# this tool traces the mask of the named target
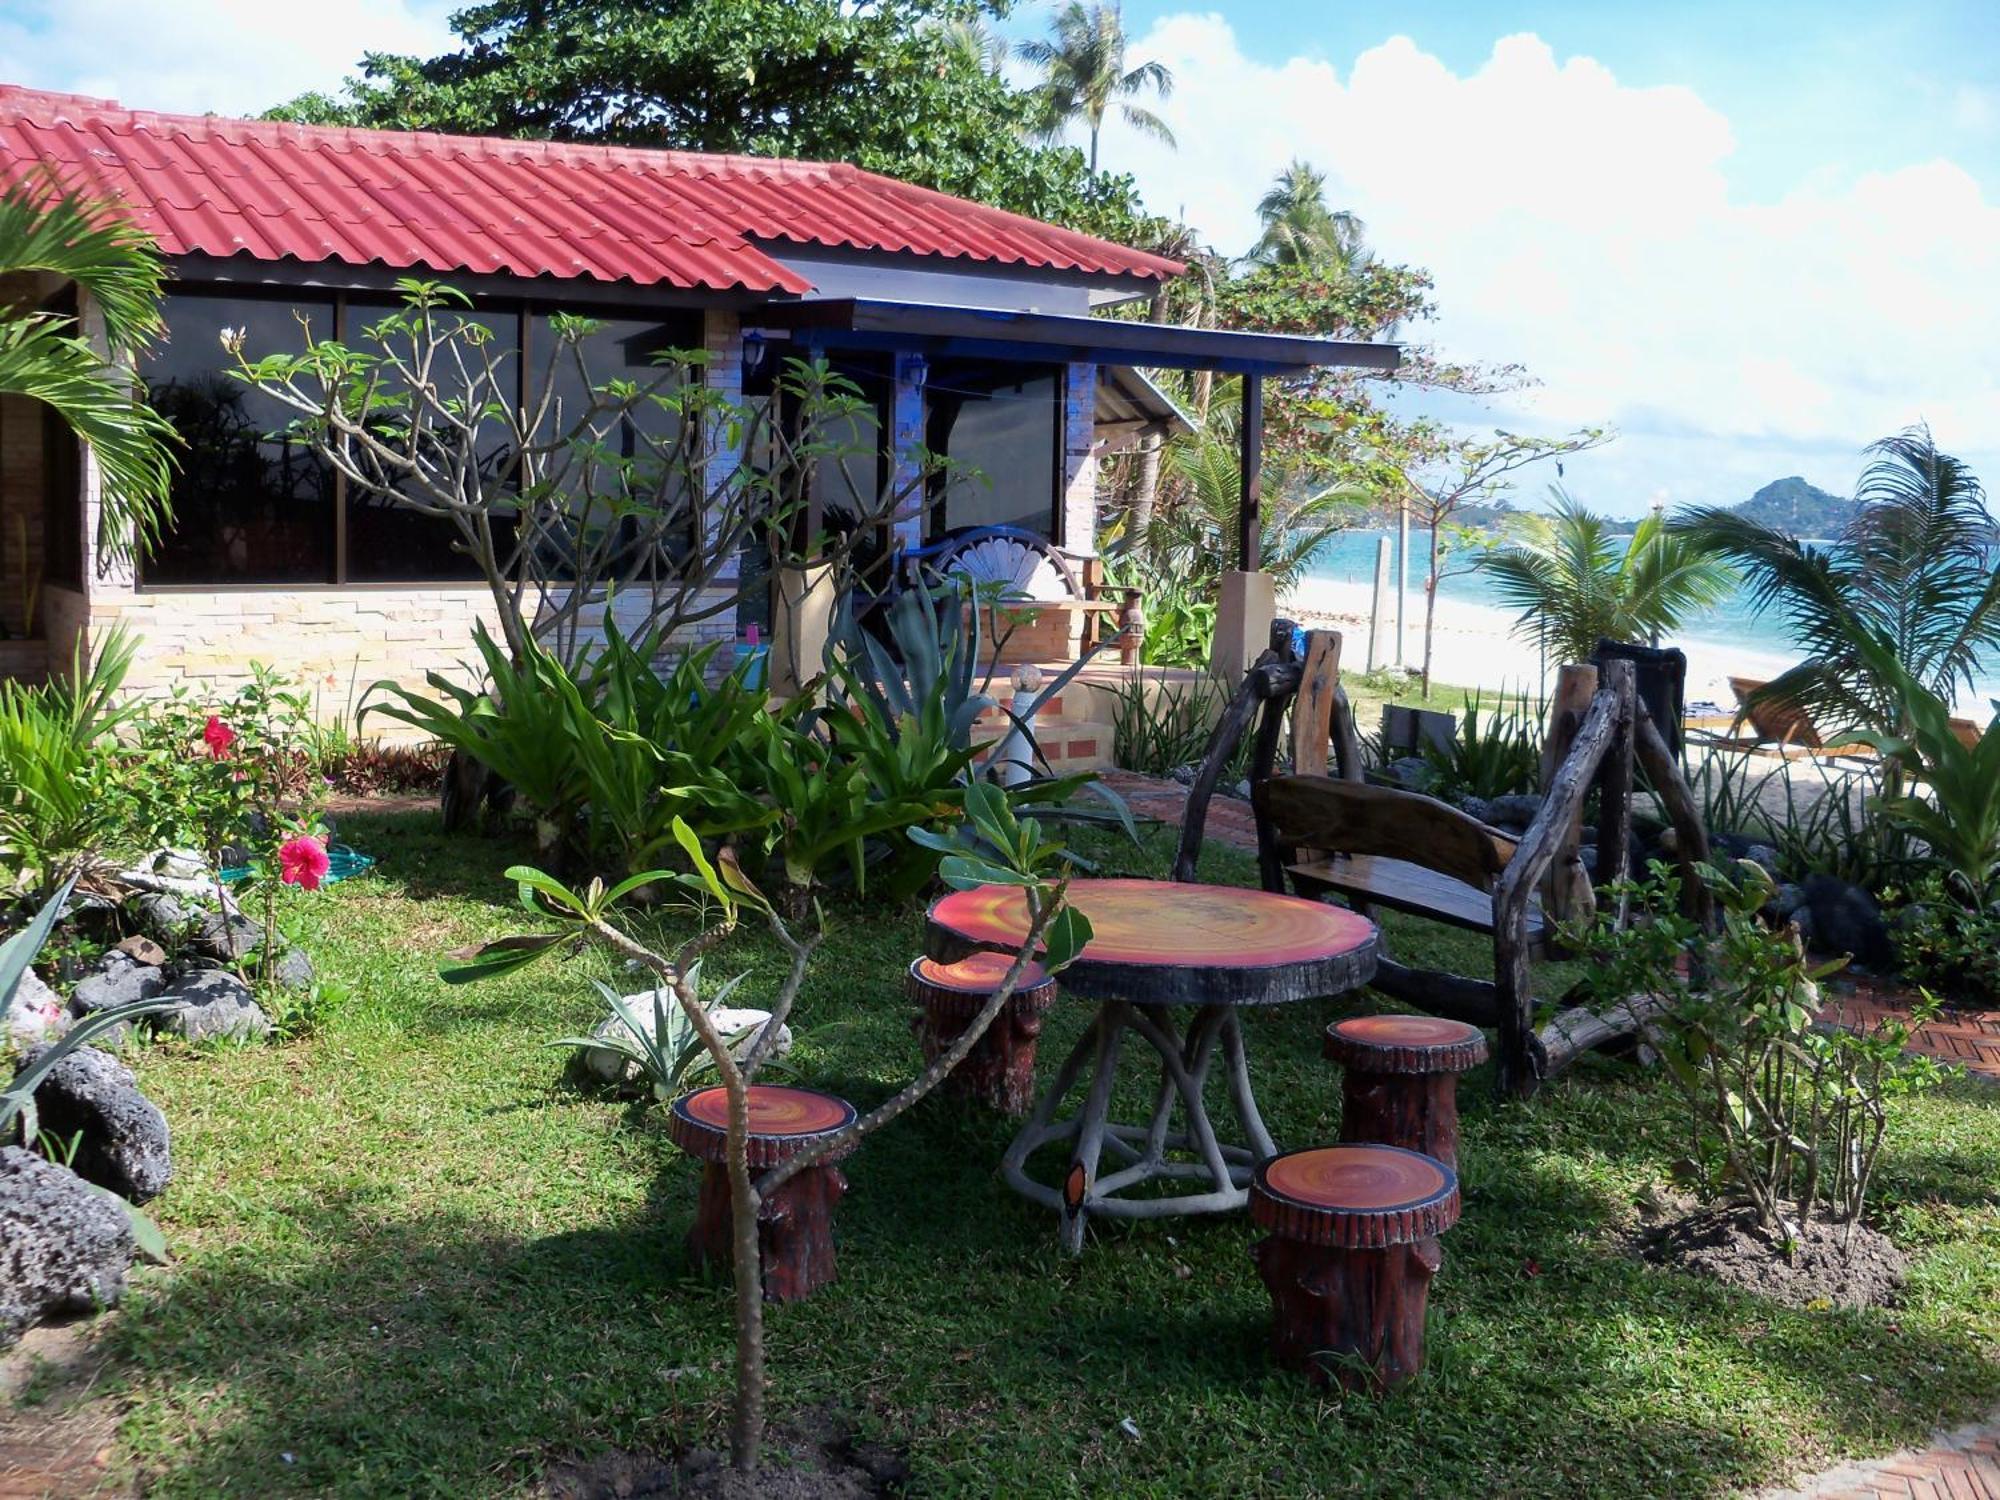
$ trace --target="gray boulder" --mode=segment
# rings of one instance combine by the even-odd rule
[[[143,963],[125,951],[115,949],[104,954],[76,986],[71,999],[71,1009],[79,1018],[103,1010],[153,999],[166,988],[165,975],[159,967]]]
[[[25,971],[0,1020],[0,1045],[24,1049],[58,1037],[69,1028],[70,1018],[64,1002],[30,969]]]
[[[133,918],[145,933],[170,949],[181,940],[195,913],[181,898],[169,892],[149,892],[136,897],[130,904]]]
[[[78,1175],[135,1203],[148,1202],[166,1187],[172,1176],[168,1123],[161,1111],[139,1091],[133,1072],[108,1054],[87,1046],[76,1049],[55,1065],[36,1088],[34,1099],[40,1131],[65,1140],[76,1139],[76,1150],[68,1165]],[[24,1056],[22,1070],[38,1061],[48,1048],[35,1047]]]
[[[257,1040],[269,1035],[273,1028],[270,1019],[256,1002],[247,986],[233,974],[218,970],[204,970],[184,975],[162,993],[162,998],[176,1002],[174,1008],[161,1013],[156,1024],[160,1032],[194,1042],[217,1040]]]
[[[1543,800],[1539,795],[1523,794],[1511,794],[1490,799],[1486,821],[1493,826],[1523,831],[1540,812]]]
[[[302,991],[309,989],[315,981],[316,973],[309,956],[300,948],[290,946],[279,958],[274,969],[274,976],[278,984],[289,990]]]
[[[45,1318],[113,1306],[121,1299],[135,1247],[130,1220],[122,1207],[78,1176],[27,1149],[0,1146],[0,1344],[11,1343],[24,1329]]]
[[[1893,965],[1895,954],[1891,933],[1875,897],[1865,889],[1826,875],[1812,875],[1802,884],[1803,904],[1794,914],[1814,950],[1828,954],[1846,954],[1862,965],[1880,969]]]
[[[218,960],[231,961],[239,959],[256,950],[265,941],[265,932],[260,924],[238,913],[221,914],[214,912],[204,912],[194,930],[192,940],[196,950]]]

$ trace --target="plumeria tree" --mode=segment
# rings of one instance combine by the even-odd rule
[[[834,496],[845,522],[839,529],[817,525],[807,496],[810,476],[877,443],[874,412],[856,387],[819,362],[786,361],[770,399],[743,400],[702,378],[708,355],[699,349],[661,351],[648,378],[606,377],[591,367],[590,346],[603,325],[583,316],[553,315],[548,343],[524,378],[517,352],[497,339],[461,292],[435,281],[400,280],[403,304],[346,344],[321,338],[306,324],[297,351],[250,350],[240,330],[222,331],[237,377],[295,413],[294,432],[364,496],[450,523],[454,548],[471,559],[489,588],[510,655],[523,661],[530,639],[571,665],[592,642],[597,620],[617,599],[621,629],[631,639],[662,638],[731,613],[760,570],[739,566],[747,553],[778,567],[790,561],[837,565],[921,494],[940,464],[923,453],[884,490]]]
[[[737,1357],[731,1452],[736,1469],[757,1470],[765,1426],[765,1358],[758,1214],[765,1200],[800,1171],[841,1155],[920,1101],[963,1061],[1008,1003],[1037,956],[1051,973],[1072,962],[1092,936],[1087,918],[1065,902],[1069,854],[1031,819],[1017,818],[1000,789],[979,781],[967,790],[965,823],[954,835],[920,835],[945,853],[940,878],[957,889],[997,883],[1021,889],[1029,910],[1028,933],[1002,981],[953,1044],[892,1097],[755,1177],[749,1164],[750,1087],[768,1061],[803,986],[818,936],[797,936],[780,911],[745,875],[726,846],[712,861],[691,829],[677,818],[674,830],[691,872],[648,871],[608,888],[600,881],[579,892],[530,867],[510,869],[522,905],[545,930],[506,938],[460,954],[442,972],[447,982],[461,983],[504,974],[581,942],[595,943],[651,975],[694,1030],[728,1098],[725,1164],[731,1191],[732,1266]],[[701,961],[727,941],[746,917],[761,921],[787,958],[787,968],[771,1006],[771,1015],[747,1048],[722,1033],[695,987]],[[641,890],[681,888],[700,900],[704,923],[668,956],[633,934],[621,905]]]

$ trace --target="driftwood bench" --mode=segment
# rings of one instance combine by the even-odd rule
[[[1579,854],[1584,806],[1594,790],[1599,799],[1595,871],[1600,884],[1622,876],[1630,863],[1632,796],[1636,770],[1642,767],[1676,828],[1685,899],[1699,920],[1713,921],[1711,904],[1692,867],[1707,859],[1707,834],[1675,758],[1637,698],[1632,662],[1561,668],[1545,750],[1543,806],[1518,841],[1435,799],[1405,789],[1367,785],[1357,728],[1339,680],[1340,636],[1334,632],[1307,632],[1303,653],[1294,649],[1292,624],[1283,620],[1219,718],[1188,796],[1175,868],[1176,878],[1193,878],[1209,803],[1245,737],[1254,735],[1250,772],[1261,883],[1269,890],[1340,898],[1364,912],[1377,905],[1490,937],[1494,958],[1492,978],[1412,967],[1395,961],[1384,944],[1372,986],[1403,1004],[1498,1031],[1497,1086],[1523,1097],[1586,1050],[1627,1041],[1642,1027],[1649,1004],[1641,1000],[1605,1011],[1567,1010],[1537,1029],[1531,963],[1551,951],[1557,921],[1587,918],[1595,908],[1592,882]],[[1290,773],[1276,774],[1289,723]]]

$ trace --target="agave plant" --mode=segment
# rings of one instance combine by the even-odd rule
[[[635,1067],[656,1101],[665,1104],[688,1090],[698,1078],[714,1071],[714,1064],[694,1023],[686,1016],[677,999],[659,986],[650,991],[652,1025],[649,1029],[627,999],[601,980],[591,980],[621,1024],[602,1035],[564,1037],[546,1044],[551,1047],[610,1052]],[[711,1014],[720,1008],[745,976],[739,974],[721,987],[702,1007]],[[749,1024],[722,1031],[723,1039],[732,1047],[759,1027]],[[690,966],[688,980],[698,993],[699,964]]]

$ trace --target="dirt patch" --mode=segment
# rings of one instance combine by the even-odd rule
[[[556,1465],[545,1476],[537,1492],[547,1500],[647,1500],[651,1497],[700,1497],[704,1500],[868,1500],[904,1494],[909,1466],[898,1453],[882,1445],[855,1440],[848,1426],[829,1413],[817,1412],[767,1433],[763,1465],[753,1480],[730,1469],[725,1453],[700,1448],[674,1460],[616,1450],[586,1462]]]
[[[116,1401],[103,1394],[99,1382],[106,1363],[90,1321],[32,1328],[0,1357],[0,1500],[33,1497],[121,1496],[137,1493],[115,1475],[112,1453],[119,1413]]]
[[[1907,1257],[1881,1233],[1862,1223],[1849,1228],[1812,1221],[1788,1256],[1773,1237],[1757,1225],[1753,1210],[1739,1207],[1710,1207],[1668,1218],[1639,1230],[1633,1247],[1647,1261],[1695,1273],[1796,1308],[1892,1306],[1907,1274]]]

